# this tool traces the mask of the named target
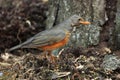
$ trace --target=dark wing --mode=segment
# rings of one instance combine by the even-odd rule
[[[37,34],[33,37],[32,37],[30,41],[30,39],[23,43],[22,47],[25,48],[34,48],[43,46],[52,44],[56,42],[58,42],[64,39],[66,35],[65,32],[66,31],[58,30],[52,30],[48,31],[48,30]]]

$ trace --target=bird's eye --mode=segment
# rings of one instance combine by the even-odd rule
[[[84,19],[80,18],[77,20],[81,21]]]
[[[80,21],[81,19],[82,18],[77,19]]]

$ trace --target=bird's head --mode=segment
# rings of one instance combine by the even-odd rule
[[[84,21],[81,17],[77,15],[74,15],[70,17],[71,25],[72,27],[79,26],[80,24],[87,25],[91,23],[87,21]]]

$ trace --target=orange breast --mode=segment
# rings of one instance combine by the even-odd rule
[[[63,40],[50,45],[39,47],[43,50],[53,50],[59,48],[63,46],[67,43],[68,43],[69,39],[69,35],[70,37],[69,33],[65,38],[64,40],[63,38]]]

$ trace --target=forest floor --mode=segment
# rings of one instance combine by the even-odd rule
[[[44,22],[46,18],[46,12],[48,8],[46,3],[41,1],[42,0],[0,0],[0,12],[1,10],[0,17],[0,45],[0,54],[1,52],[0,61],[0,80],[120,80],[120,51],[112,51],[111,49],[107,47],[93,46],[86,48],[81,47],[73,48],[75,47],[66,48],[62,49],[63,51],[59,53],[59,55],[54,59],[56,59],[55,63],[53,63],[48,59],[42,55],[43,52],[35,50],[29,50],[31,49],[25,50],[17,50],[10,53],[6,53],[5,50],[20,43],[24,41],[35,34],[45,29],[45,25]]]
[[[51,62],[49,58],[44,57],[42,54],[42,52],[38,53],[39,52],[30,53],[24,52],[21,50],[17,50],[19,51],[21,55],[14,55],[7,53],[1,55],[0,62],[0,80],[52,80],[50,79],[55,80],[120,80],[120,68],[119,70],[120,62],[119,57],[113,53],[110,49],[105,47],[103,48],[98,47],[84,48],[80,47],[75,49],[71,48],[65,49],[54,59],[56,60],[55,63]]]

